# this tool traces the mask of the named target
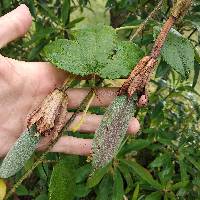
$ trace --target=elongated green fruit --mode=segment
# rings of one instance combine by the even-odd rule
[[[100,125],[95,134],[95,136],[93,142],[93,167],[96,169],[104,166],[108,163],[115,157],[118,152],[120,146],[123,139],[126,134],[128,128],[128,124],[131,118],[134,114],[136,102],[137,97],[134,94],[129,100],[127,96],[117,96],[113,102],[108,108],[105,114],[104,115]]]
[[[38,134],[37,136],[36,132],[35,125],[32,125],[30,129],[25,131],[19,138],[16,142],[12,147],[4,159],[2,164],[0,168],[0,177],[3,178],[7,178],[14,175],[23,167],[25,163],[31,156],[35,150],[38,143],[40,139],[40,135]]]

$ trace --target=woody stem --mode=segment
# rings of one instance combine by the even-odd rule
[[[162,48],[166,40],[168,34],[170,30],[174,24],[176,20],[176,18],[172,16],[171,15],[165,23],[161,30],[161,31],[156,40],[150,55],[151,57],[152,58],[157,59],[160,54]]]

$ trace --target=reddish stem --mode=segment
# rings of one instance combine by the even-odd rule
[[[152,50],[151,53],[151,58],[157,59],[160,54],[162,48],[166,40],[166,38],[170,30],[174,24],[176,20],[176,18],[172,16],[171,15],[165,23],[161,30],[161,31],[156,40]]]

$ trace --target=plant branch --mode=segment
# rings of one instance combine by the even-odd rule
[[[129,77],[124,83],[120,89],[118,93],[118,95],[122,95],[127,93],[130,98],[135,92],[137,92],[139,98],[144,94],[146,85],[148,84],[151,75],[156,66],[158,55],[159,57],[162,48],[166,40],[168,34],[170,30],[176,21],[177,21],[182,17],[183,17],[190,7],[192,2],[191,0],[179,0],[173,7],[171,16],[168,19],[163,26],[155,42],[150,55],[148,56],[143,57],[138,63],[131,73]],[[160,4],[157,5],[158,9]]]
[[[150,19],[152,19],[157,12],[158,11],[159,11],[162,5],[162,2],[164,1],[161,0],[158,4],[154,9],[145,20],[144,22],[140,24],[139,28],[136,30],[134,34],[133,33],[132,31],[130,38],[130,41],[134,41],[132,40],[143,30]]]
[[[123,26],[118,28],[114,29],[117,31],[125,30],[138,28],[140,26]]]

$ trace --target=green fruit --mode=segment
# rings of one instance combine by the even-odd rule
[[[109,107],[104,115],[100,125],[95,134],[95,136],[93,142],[93,165],[95,169],[102,167],[109,163],[116,155],[117,154],[120,147],[121,143],[125,136],[128,128],[128,124],[130,120],[134,115],[136,100],[137,99],[135,95],[129,99],[127,96],[117,96],[113,102]]]
[[[25,163],[31,156],[33,154],[40,139],[40,135],[37,135],[36,132],[35,125],[32,125],[32,127],[24,132],[23,133],[12,147],[4,159],[0,168],[0,177],[3,178],[7,178],[16,174],[25,164]]]

